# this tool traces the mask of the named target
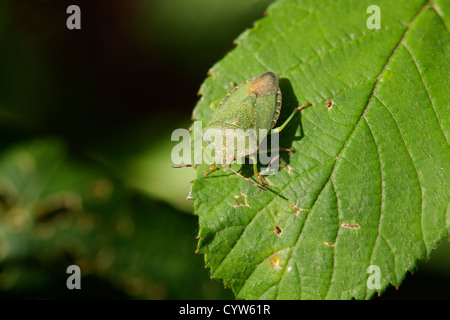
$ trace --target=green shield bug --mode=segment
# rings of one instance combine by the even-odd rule
[[[203,138],[214,151],[215,155],[215,162],[208,164],[193,164],[173,166],[175,168],[205,165],[213,165],[203,173],[206,174],[218,168],[229,169],[242,178],[261,189],[267,191],[261,186],[265,183],[257,168],[256,156],[261,142],[267,135],[280,132],[291,120],[298,111],[311,104],[307,103],[295,109],[285,122],[281,126],[274,128],[280,114],[282,99],[277,76],[272,72],[266,72],[256,77],[248,80],[237,86],[222,100],[207,126],[202,132]],[[260,185],[242,175],[231,167],[232,162],[248,155],[253,163],[254,173],[259,179]],[[293,150],[280,148],[280,150],[289,151]]]

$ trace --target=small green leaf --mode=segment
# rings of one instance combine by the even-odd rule
[[[200,170],[191,190],[200,224],[198,250],[205,254],[205,260],[213,278],[223,279],[225,286],[232,288],[238,299],[367,299],[381,292],[390,284],[399,286],[408,270],[414,270],[417,260],[429,257],[435,247],[448,233],[448,219],[450,156],[450,110],[449,1],[377,1],[381,15],[381,29],[368,29],[366,22],[370,15],[366,11],[373,1],[319,1],[279,0],[269,7],[268,15],[239,37],[237,47],[212,68],[200,91],[203,96],[194,110],[194,118],[207,123],[218,104],[231,88],[230,82],[239,83],[267,71],[279,74],[283,101],[279,123],[285,119],[295,107],[307,102],[313,103],[290,123],[280,136],[281,147],[295,149],[294,155],[281,154],[285,163],[276,175],[267,177],[272,185],[266,193],[229,172],[216,172],[204,177]],[[370,275],[367,271],[372,264],[380,269],[380,287],[367,286]]]

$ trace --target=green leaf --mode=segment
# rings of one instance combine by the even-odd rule
[[[272,185],[266,193],[228,171],[213,173],[204,177],[200,170],[191,190],[200,224],[198,250],[205,254],[205,260],[213,278],[223,279],[225,286],[232,288],[238,299],[368,299],[376,292],[380,293],[390,284],[399,286],[408,270],[414,270],[417,260],[427,258],[449,231],[450,152],[449,63],[450,1],[376,1],[381,13],[381,29],[368,29],[366,22],[371,14],[365,12],[374,1],[319,1],[279,0],[269,7],[267,16],[237,38],[237,47],[212,68],[200,91],[203,96],[194,110],[194,118],[207,123],[218,104],[231,88],[230,82],[238,83],[269,70],[279,74],[283,101],[280,124],[298,104],[313,103],[280,134],[281,147],[292,148],[297,152],[290,155],[282,154],[285,163],[276,175],[267,177]],[[366,270],[372,265],[380,267],[380,285],[377,289],[367,285],[373,273]]]

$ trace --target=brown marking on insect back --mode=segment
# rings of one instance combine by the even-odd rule
[[[236,85],[233,81],[231,82],[234,86],[234,87],[222,100],[219,104],[216,110],[220,109],[221,105],[238,89],[242,86],[248,83],[253,81],[261,76],[253,78],[249,79],[248,79],[238,85]],[[279,108],[281,108],[281,99],[279,102]],[[279,92],[280,95],[281,98],[281,92]],[[275,123],[272,124],[275,125]],[[279,89],[277,90],[279,91]]]
[[[239,43],[235,40],[232,41],[234,42],[232,42],[234,46],[235,46]]]
[[[333,105],[335,105],[334,101],[330,99],[325,102],[328,109],[329,110],[331,109]]]
[[[248,89],[248,95],[253,94],[257,97],[263,96],[270,93],[279,91],[278,84],[278,80],[275,74],[271,72],[266,72],[260,76],[255,78],[254,79],[251,83]]]
[[[247,196],[246,194],[242,194],[239,196],[234,196],[236,199],[236,203],[232,206],[235,208],[242,206],[245,206],[251,208],[247,202]]]
[[[282,230],[277,224],[274,229],[274,231],[278,237],[280,237],[282,233]]]
[[[335,243],[328,242],[324,241],[323,243],[328,246],[335,247]]]
[[[342,222],[341,227],[351,229],[360,229],[360,228],[359,224],[355,223],[343,223]]]

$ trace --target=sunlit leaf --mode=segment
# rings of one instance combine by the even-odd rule
[[[237,39],[237,47],[212,68],[200,91],[202,96],[194,111],[194,118],[207,123],[218,104],[232,87],[231,82],[238,83],[270,70],[279,75],[283,101],[280,122],[289,115],[293,108],[310,101],[313,106],[304,110],[281,134],[281,147],[296,149],[293,155],[282,154],[285,163],[276,175],[267,177],[272,185],[266,193],[228,171],[213,173],[205,177],[200,170],[192,190],[200,226],[198,247],[213,278],[223,279],[225,286],[232,288],[237,298],[262,299],[366,299],[384,290],[390,284],[399,286],[408,270],[414,270],[418,260],[426,259],[441,240],[448,235],[450,220],[448,210],[450,186],[450,150],[448,141],[450,134],[450,66],[449,1],[377,1],[381,15],[381,29],[367,28],[368,8],[374,2],[357,0],[331,1],[279,0],[269,7],[267,15]],[[369,278],[368,267],[375,265],[380,269],[380,285],[376,288],[367,285]]]

